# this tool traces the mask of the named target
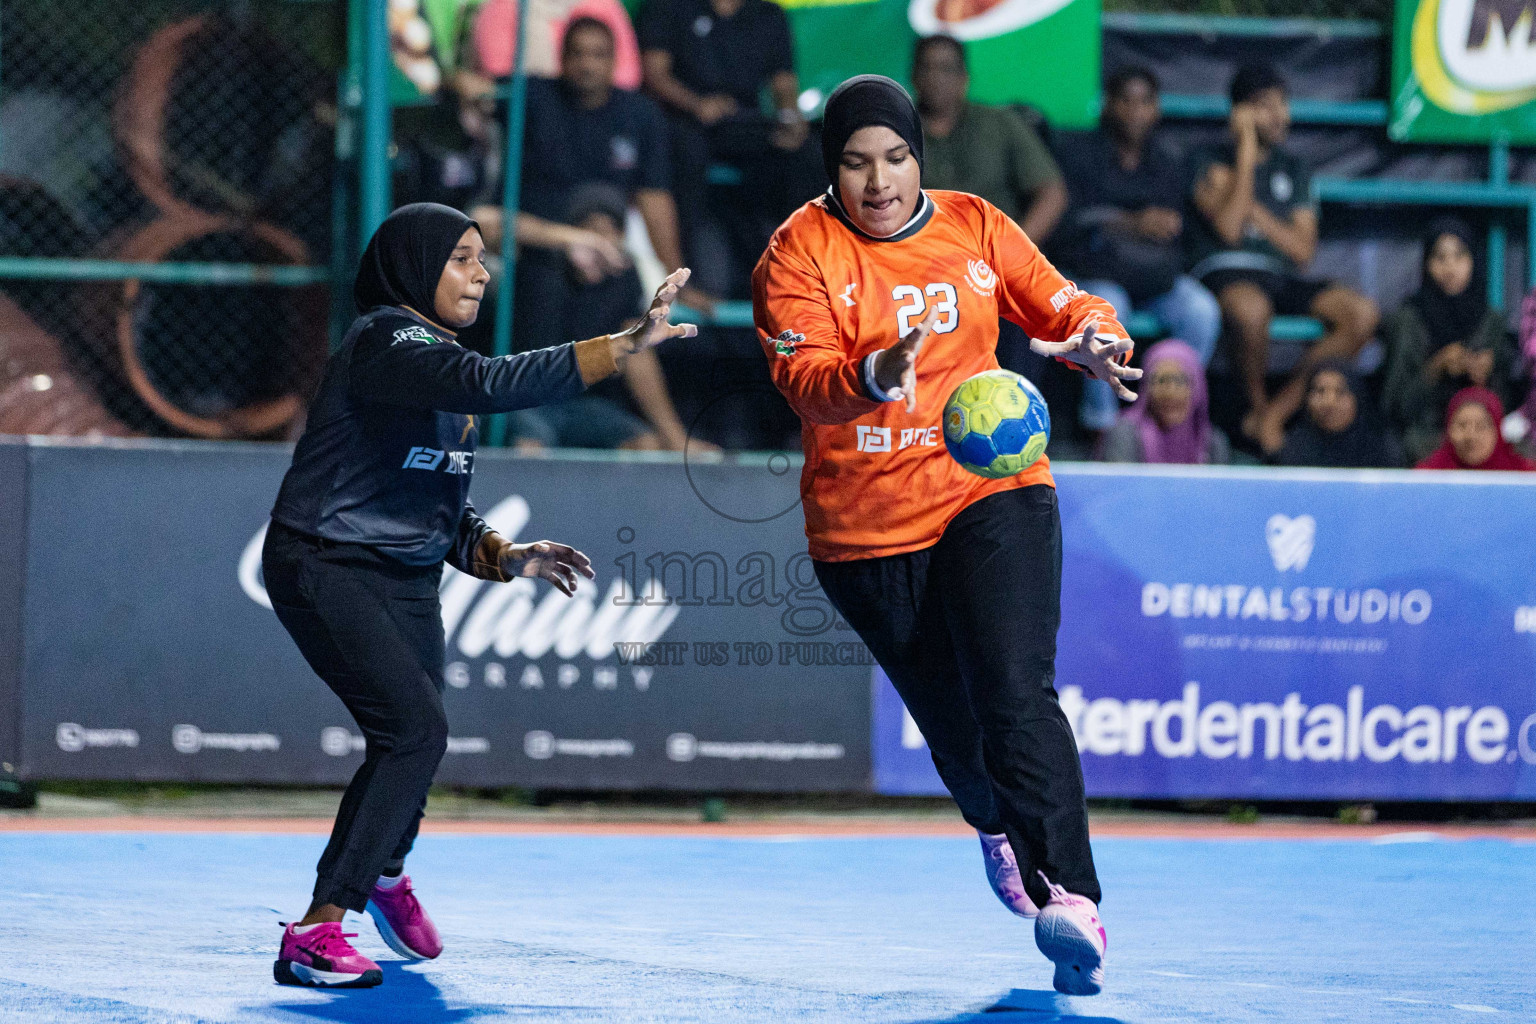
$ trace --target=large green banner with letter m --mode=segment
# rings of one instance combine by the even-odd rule
[[[1389,134],[1394,140],[1436,142],[1487,142],[1501,139],[1516,144],[1536,143],[1536,42],[1532,38],[1536,0],[1397,0],[1393,55],[1393,100]]]

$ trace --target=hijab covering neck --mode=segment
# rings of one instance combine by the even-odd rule
[[[1432,221],[1425,237],[1421,286],[1408,300],[1409,305],[1416,310],[1428,329],[1431,355],[1450,344],[1464,342],[1474,333],[1488,310],[1485,291],[1475,254],[1471,229],[1465,222],[1453,217],[1441,217]],[[1473,256],[1474,271],[1468,285],[1460,294],[1452,296],[1443,291],[1429,273],[1428,266],[1435,244],[1444,234],[1458,238]]]
[[[1317,364],[1308,377],[1307,392],[1311,389],[1318,376],[1325,372],[1335,372],[1342,376],[1356,403],[1356,417],[1344,430],[1335,432],[1322,430],[1307,413],[1286,439],[1279,458],[1280,464],[1296,466],[1350,468],[1389,467],[1400,464],[1400,457],[1382,429],[1372,420],[1362,381],[1352,365],[1344,360],[1332,359]]]
[[[1212,426],[1209,416],[1209,401],[1204,369],[1195,350],[1182,340],[1167,339],[1150,347],[1144,359],[1145,381],[1132,407],[1124,416],[1135,425],[1143,456],[1142,461],[1147,463],[1202,464],[1207,463]],[[1151,381],[1162,363],[1175,364],[1190,381],[1190,402],[1188,415],[1183,422],[1164,429],[1152,412],[1150,403]]]
[[[913,101],[900,84],[885,76],[868,74],[848,78],[834,90],[825,104],[822,134],[822,159],[828,179],[835,187],[843,150],[853,134],[866,126],[885,126],[894,132],[908,145],[921,170],[924,157],[921,123]]]
[[[1447,436],[1434,452],[1417,465],[1422,469],[1463,469],[1529,471],[1536,470],[1536,465],[1522,455],[1502,437],[1500,429],[1504,414],[1502,402],[1496,393],[1481,387],[1468,387],[1456,393],[1449,403],[1446,416]],[[1481,464],[1473,466],[1461,461],[1448,436],[1448,428],[1452,419],[1461,408],[1470,403],[1482,405],[1492,417],[1496,438],[1494,449],[1489,458]]]
[[[466,230],[479,224],[461,212],[437,203],[414,203],[395,209],[383,222],[370,240],[362,256],[354,285],[354,300],[360,315],[383,306],[407,307],[435,324],[435,292],[446,263]]]

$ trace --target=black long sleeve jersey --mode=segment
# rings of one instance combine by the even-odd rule
[[[443,561],[468,572],[476,546],[489,528],[468,501],[480,416],[564,400],[584,390],[573,344],[489,359],[455,344],[443,330],[403,309],[383,306],[357,319],[329,361],[272,513],[272,519],[295,530],[334,541],[368,545],[407,565],[428,565]]]

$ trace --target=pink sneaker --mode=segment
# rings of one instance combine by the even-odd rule
[[[355,933],[343,933],[339,923],[321,923],[299,934],[292,923],[286,926],[280,949],[280,955],[274,966],[274,979],[281,984],[320,987],[341,987],[362,988],[378,986],[382,981],[382,972],[376,963],[356,951],[347,940],[356,937]]]
[[[990,886],[1003,905],[1016,915],[1028,919],[1034,919],[1039,911],[1025,891],[1016,858],[1005,834],[992,835],[977,831],[984,854],[984,865]]]
[[[442,951],[443,947],[438,930],[414,894],[409,876],[402,876],[397,884],[389,888],[377,885],[365,909],[375,922],[382,938],[399,955],[417,961],[435,959]]]
[[[1050,891],[1050,898],[1036,918],[1035,935],[1038,948],[1056,966],[1053,983],[1056,990],[1068,995],[1097,995],[1103,986],[1103,963],[1107,946],[1107,934],[1098,916],[1096,903],[1086,897],[1068,892],[1060,886],[1053,884],[1040,872]]]

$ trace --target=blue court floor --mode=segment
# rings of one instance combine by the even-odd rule
[[[386,984],[368,992],[320,992],[275,986],[270,977],[281,921],[301,913],[322,836],[250,834],[81,834],[0,832],[0,1022],[379,1022],[836,1022],[842,1024],[1078,1022],[1436,1022],[1536,1020],[1536,844],[1495,840],[1456,842],[1107,839],[1096,842],[1110,942],[1106,993],[1093,999],[1056,997],[1029,930],[992,900],[974,842],[948,838],[768,839],[603,836],[425,835],[409,868],[449,947],[437,963],[404,965],[391,957],[366,917],[355,920],[359,948],[383,962]]]

